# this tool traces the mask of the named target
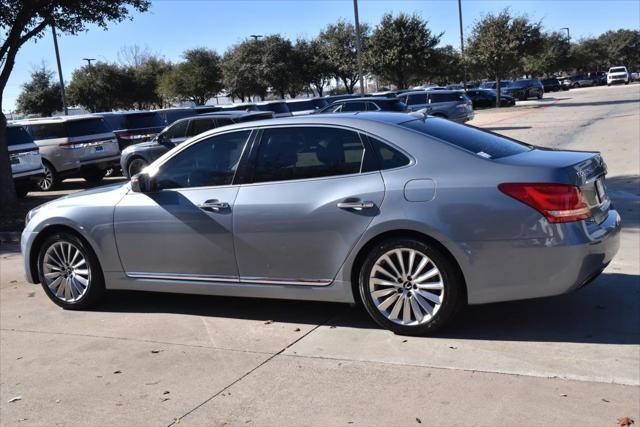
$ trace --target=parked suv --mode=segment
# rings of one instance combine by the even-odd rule
[[[318,111],[318,113],[339,113],[354,112],[375,111],[408,112],[409,110],[406,104],[397,98],[377,97],[362,97],[360,98],[351,98],[333,102],[332,104]]]
[[[104,119],[116,136],[121,151],[128,146],[133,144],[150,140],[156,136],[164,127],[165,120],[162,115],[155,111],[132,111],[128,112],[121,112],[99,113]]]
[[[266,102],[262,102],[256,105],[258,110],[263,111],[270,111],[274,113],[274,117],[278,118],[292,116],[292,114],[288,107],[287,103],[284,101],[270,101]]]
[[[589,87],[594,85],[594,81],[587,76],[585,75],[573,75],[564,80],[570,85],[571,88]]]
[[[6,129],[6,138],[11,168],[16,194],[20,197],[24,197],[37,181],[41,180],[44,175],[44,171],[41,158],[38,147],[24,127],[19,125],[9,124]]]
[[[474,117],[472,102],[462,91],[441,90],[435,91],[414,91],[405,93],[399,98],[406,103],[411,111],[416,111],[426,109],[427,114],[452,120],[461,123],[470,120]]]
[[[305,99],[294,99],[286,101],[288,107],[292,115],[296,116],[301,115],[311,114],[327,106],[328,102],[322,98],[307,98]]]
[[[551,78],[543,80],[541,82],[543,86],[544,92],[553,92],[562,90],[562,88],[560,82],[557,78]]]
[[[606,78],[606,82],[608,86],[612,84],[620,83],[629,84],[630,79],[629,74],[625,66],[620,66],[618,67],[611,67],[607,73]]]
[[[252,112],[228,111],[203,114],[178,120],[158,134],[152,141],[132,145],[123,150],[120,159],[120,163],[124,176],[132,177],[158,158],[168,151],[191,137],[214,128],[242,122],[273,118],[273,112]]]
[[[495,107],[496,105],[497,91],[490,89],[467,89],[466,95],[470,98],[472,102],[473,108],[488,107]],[[500,98],[500,106],[504,107],[515,106],[515,100],[512,96],[502,95]]]
[[[532,97],[536,97],[538,99],[542,99],[544,94],[543,84],[538,79],[523,79],[521,80],[516,80],[510,83],[508,87],[505,88],[503,93],[520,100],[525,100]]]
[[[42,160],[44,171],[44,177],[37,183],[40,190],[47,191],[54,189],[64,178],[80,176],[90,183],[99,183],[105,175],[106,170],[118,164],[119,156],[119,150],[116,136],[108,127],[102,117],[95,115],[79,115],[18,121],[29,133],[38,147]]]

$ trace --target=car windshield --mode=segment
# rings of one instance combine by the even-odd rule
[[[90,118],[92,119],[73,120],[67,121],[67,131],[69,137],[77,137],[89,135],[109,133],[111,132],[104,120],[101,118]]]
[[[496,159],[525,152],[530,151],[533,147],[499,135],[494,133],[466,125],[459,125],[446,120],[430,119],[428,118],[424,120],[416,120],[405,122],[400,125],[426,135],[431,136],[466,150],[485,158]]]
[[[262,111],[271,111],[277,114],[282,113],[287,113],[290,111],[288,108],[286,103],[282,102],[277,102],[275,103],[271,103],[259,105],[258,108]]]
[[[28,132],[21,126],[11,126],[6,129],[6,139],[8,146],[14,146],[16,145],[33,143],[32,139]]]
[[[615,67],[617,68],[613,68],[608,72],[615,73],[626,72],[626,69],[623,67]]]

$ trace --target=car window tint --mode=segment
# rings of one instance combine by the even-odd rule
[[[426,93],[424,94],[417,94],[409,95],[407,101],[407,105],[426,104],[427,102],[427,95]]]
[[[125,129],[136,129],[154,127],[159,127],[163,125],[163,120],[159,114],[152,112],[154,113],[139,113],[125,114],[125,124],[124,122]]]
[[[370,102],[368,102],[366,103],[367,111],[379,111],[380,109],[380,108],[376,103]]]
[[[67,123],[67,128],[69,137],[78,137],[87,135],[102,134],[111,132],[105,122],[102,118],[92,118],[94,119],[78,120],[72,120]]]
[[[378,160],[379,168],[383,170],[387,169],[391,169],[404,166],[410,163],[410,159],[406,156],[396,149],[381,141],[379,139],[368,136],[369,142]]]
[[[341,103],[341,104],[336,105],[330,108],[329,109],[330,112],[341,112],[344,104]]]
[[[400,125],[430,136],[432,136],[486,158],[499,158],[517,154],[531,150],[531,146],[519,142],[488,131],[481,130],[472,126],[456,124],[446,120],[427,119],[425,120],[415,120],[403,123]]]
[[[228,118],[219,118],[215,119],[215,127],[218,127],[230,125],[234,123],[234,121]]]
[[[65,123],[61,122],[62,123],[35,124],[30,125],[32,135],[35,140],[39,140],[59,138],[64,138],[68,137],[68,135]]]
[[[234,132],[215,136],[199,142],[185,149],[167,161],[161,168],[155,178],[159,189],[182,188],[227,185],[231,184],[243,150],[251,131]]]
[[[23,144],[33,143],[32,139],[28,132],[21,126],[9,126],[6,130],[6,140],[8,146],[13,146]]]
[[[259,105],[258,104],[257,108],[262,111],[271,111],[275,113],[276,114],[284,113],[288,113],[290,111],[286,103],[282,102],[273,102],[275,103],[271,103]]]
[[[342,129],[323,127],[292,127],[284,128],[265,129],[263,134],[257,154],[253,182],[278,181],[350,174],[360,172],[364,149],[357,133]]]
[[[430,96],[431,102],[435,103],[440,102],[446,102],[457,101],[462,99],[462,94],[456,92],[452,93],[448,93],[436,92],[429,95]]]
[[[168,139],[178,138],[182,138],[186,136],[186,133],[189,122],[189,120],[184,120],[173,125],[165,132],[163,136]]]
[[[346,102],[348,103],[344,103],[342,107],[341,112],[354,112],[365,111],[366,107],[364,102]]]
[[[191,121],[191,125],[188,132],[187,136],[194,136],[202,133],[214,128],[215,124],[213,119],[195,119]]]

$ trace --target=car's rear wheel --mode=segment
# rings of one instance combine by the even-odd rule
[[[41,284],[48,297],[56,304],[66,309],[86,309],[97,303],[103,296],[105,292],[104,281],[101,269],[96,256],[87,243],[71,233],[61,232],[47,237],[40,249],[38,257],[38,271]]]
[[[129,163],[127,167],[127,171],[129,178],[130,178],[139,173],[149,164],[143,159],[141,158],[133,158]]]
[[[96,184],[102,181],[106,174],[106,170],[97,168],[88,169],[83,171],[81,175],[84,180],[92,184]]]
[[[393,238],[376,245],[364,261],[359,277],[359,292],[366,310],[379,325],[398,334],[409,335],[424,335],[432,333],[444,326],[459,310],[464,303],[464,283],[456,266],[449,256],[436,246],[416,239],[406,238]]]
[[[60,179],[55,169],[48,162],[42,161],[43,165],[44,173],[42,177],[36,182],[38,189],[42,191],[51,191],[55,189],[58,185],[60,183]]]

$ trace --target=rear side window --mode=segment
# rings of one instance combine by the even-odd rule
[[[427,102],[427,95],[426,93],[424,94],[416,94],[408,95],[407,98],[407,105],[426,104]]]
[[[366,110],[366,106],[364,102],[347,102],[342,105],[341,112],[357,112],[364,111]]]
[[[277,114],[290,112],[287,106],[284,102],[278,102],[280,103],[276,103],[264,104],[257,107],[262,111],[271,111]]]
[[[214,119],[196,119],[191,121],[191,124],[187,136],[193,136],[207,131],[215,127]]]
[[[234,123],[234,122],[232,119],[228,118],[218,118],[216,119],[215,120],[215,127],[218,127],[230,125]]]
[[[495,159],[530,151],[532,147],[508,138],[503,137],[494,133],[466,125],[461,125],[450,122],[446,120],[428,119],[424,120],[415,120],[408,122],[402,123],[401,126],[417,131],[423,134],[437,138],[483,157],[488,158]]]
[[[163,134],[163,138],[167,139],[180,138],[185,137],[189,122],[189,120],[183,120],[170,126]]]
[[[323,127],[293,127],[285,128],[264,129],[257,155],[253,181],[258,182],[279,181],[351,174],[360,172],[364,150],[358,134],[349,130]]]
[[[373,168],[369,167],[368,170],[382,170],[391,169],[407,165],[410,163],[410,159],[401,152],[376,138],[366,136],[374,153],[374,157],[377,167]]]
[[[431,102],[435,103],[440,102],[449,102],[462,100],[463,98],[461,93],[450,93],[434,92],[429,95],[430,97]]]
[[[89,135],[102,134],[111,132],[110,130],[102,118],[94,118],[96,119],[78,120],[72,120],[67,122],[67,126],[68,132],[69,137],[79,137]]]
[[[102,116],[106,123],[108,127],[112,130],[119,130],[124,128],[125,119],[123,114],[108,114],[103,116]]]
[[[315,108],[312,102],[310,101],[299,101],[297,102],[291,102],[287,104],[290,111],[293,112],[297,112],[301,111],[312,110]]]
[[[31,132],[34,140],[42,140],[60,138],[67,138],[68,136],[66,127],[65,123],[61,122],[58,123],[34,124],[30,125]]]
[[[16,145],[33,143],[33,140],[27,131],[21,126],[11,126],[6,128],[6,139],[8,146],[16,146]]]

